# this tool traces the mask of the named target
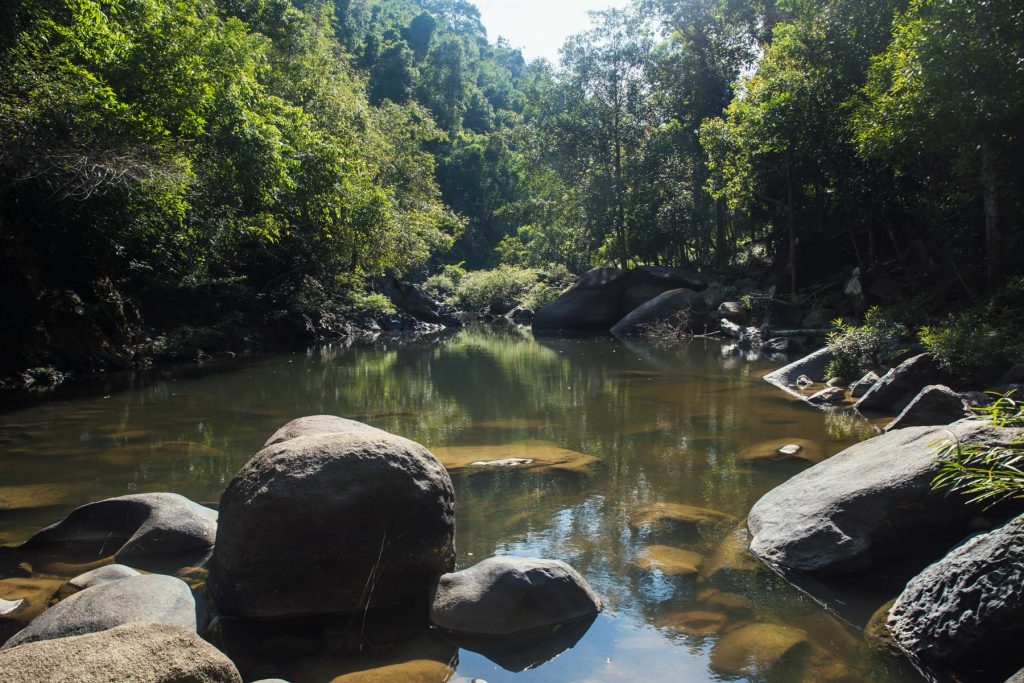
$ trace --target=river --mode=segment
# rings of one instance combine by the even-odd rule
[[[336,413],[421,442],[450,464],[456,493],[458,566],[463,568],[495,554],[564,559],[586,577],[607,605],[586,633],[568,635],[564,653],[523,650],[489,657],[448,645],[435,634],[417,631],[354,656],[325,645],[265,648],[248,671],[304,681],[434,680],[537,681],[742,680],[763,675],[778,681],[917,681],[906,667],[869,651],[860,635],[753,560],[744,549],[743,519],[758,497],[808,465],[761,459],[783,444],[798,443],[811,461],[827,457],[873,433],[868,424],[809,408],[760,380],[774,364],[723,352],[722,343],[708,339],[658,344],[597,339],[536,340],[522,329],[473,326],[440,340],[380,342],[371,346],[326,345],[298,352],[90,380],[42,394],[7,394],[0,405],[0,543],[16,543],[85,502],[133,492],[173,491],[205,503],[216,502],[227,483],[273,431],[293,417]],[[457,464],[510,457],[534,460],[534,468],[486,472]],[[789,654],[776,662],[779,647]]]

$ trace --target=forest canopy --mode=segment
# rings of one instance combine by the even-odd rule
[[[473,3],[457,0],[22,0],[0,7],[0,284],[7,295],[1,339],[21,362],[70,345],[53,330],[71,315],[124,347],[189,320],[305,321],[329,299],[358,310],[374,277],[395,276],[421,281],[444,266],[586,269],[597,265],[692,265],[721,272],[756,266],[770,270],[781,291],[796,292],[853,267],[929,292],[942,305],[996,289],[1020,271],[1024,171],[1024,6],[1014,0],[967,3],[920,0],[636,0],[627,8],[594,13],[592,29],[567,39],[558,64],[530,61],[504,40],[490,40]],[[134,353],[88,348],[83,355],[116,364]]]

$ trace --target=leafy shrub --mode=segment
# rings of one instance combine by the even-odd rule
[[[458,285],[467,272],[463,267],[463,262],[458,264],[452,265],[444,265],[439,272],[429,277],[424,281],[423,286],[424,291],[435,298],[445,300],[453,295]]]
[[[451,299],[452,303],[461,310],[500,313],[506,312],[517,306],[536,284],[540,275],[537,270],[500,265],[497,269],[468,272],[459,282]]]
[[[962,379],[987,375],[999,370],[1006,356],[1024,356],[1024,311],[1024,278],[1017,278],[981,305],[973,309],[950,315],[939,325],[922,327],[919,333],[919,340],[940,364]]]
[[[388,297],[380,293],[357,290],[353,290],[347,293],[343,301],[344,307],[354,314],[374,316],[383,315],[392,315],[396,313],[397,309]]]
[[[1006,446],[963,445],[957,438],[940,441],[935,447],[942,463],[940,472],[932,482],[933,488],[942,488],[968,496],[971,502],[982,503],[989,507],[1007,500],[1024,499],[1024,437],[1018,437]],[[975,410],[994,425],[1002,427],[1024,427],[1024,404],[1012,399],[1012,393],[1007,395],[1000,395],[992,405]]]
[[[878,307],[873,307],[867,311],[862,325],[851,324],[839,319],[833,322],[837,330],[828,335],[828,348],[835,357],[826,370],[827,378],[840,377],[856,379],[865,367],[885,367],[890,365],[907,350],[903,345],[908,332],[905,326],[886,317]]]

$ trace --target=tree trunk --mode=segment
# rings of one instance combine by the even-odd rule
[[[986,255],[987,286],[991,290],[998,286],[1002,278],[1004,267],[1005,257],[1003,253],[998,188],[998,176],[990,148],[987,144],[982,144],[982,151],[981,178],[983,197]]]
[[[727,263],[730,251],[726,234],[726,223],[725,208],[721,199],[715,199],[715,206],[716,230],[716,259],[721,264]]]
[[[791,294],[795,295],[797,291],[797,242],[796,227],[793,203],[792,172],[791,167],[791,157],[787,152],[786,161],[786,176],[787,202],[786,206],[789,237],[789,254],[790,284]]]
[[[622,164],[621,115],[618,102],[616,102],[614,116],[614,147],[616,214],[616,224],[620,265],[623,271],[628,270],[627,249],[625,229],[624,192]]]

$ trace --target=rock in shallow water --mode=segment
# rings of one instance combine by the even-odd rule
[[[765,676],[786,657],[798,649],[809,650],[811,646],[806,631],[776,624],[761,623],[748,625],[726,633],[716,644],[711,653],[711,667],[718,672],[731,676],[747,676],[760,680]]]
[[[926,669],[973,671],[976,680],[1002,680],[1019,668],[1021,655],[1016,648],[1024,639],[1024,515],[993,531],[969,539],[910,581],[889,612],[887,627],[897,644],[920,666]]]
[[[222,495],[216,548],[210,564],[208,588],[222,615],[269,618],[348,612],[410,600],[419,601],[425,609],[434,579],[454,566],[454,493],[448,473],[427,449],[411,441],[359,423],[352,427],[347,421],[332,423],[346,430],[291,438],[265,448],[244,466]]]
[[[37,641],[49,640],[98,632],[126,624],[149,623],[177,624],[195,632],[197,628],[196,602],[188,585],[176,578],[162,575],[141,575],[101,584],[74,594],[46,610],[24,629],[16,634],[0,649],[4,650]]]
[[[465,570],[440,576],[434,593],[430,614],[431,622],[443,629],[456,633],[480,636],[512,636],[554,625],[594,616],[602,609],[602,603],[583,577],[562,561],[533,558],[497,557],[485,560]]]
[[[964,443],[1006,443],[1022,431],[1001,429],[980,422],[966,420],[944,428],[915,427],[894,431],[860,443],[798,474],[762,497],[752,508],[747,523],[753,536],[750,549],[768,564],[781,571],[814,572],[861,571],[882,563],[905,562],[918,568],[937,557],[967,534],[969,520],[978,512],[963,499],[932,490],[931,482],[941,467],[934,446],[936,441],[954,435]]]
[[[122,683],[242,683],[242,679],[234,665],[218,650],[198,637],[194,631],[178,625],[149,623],[123,625],[102,632],[31,643],[0,652],[0,672],[5,683],[108,683],[115,681]]]
[[[945,425],[962,419],[967,416],[968,411],[962,398],[950,388],[942,385],[931,385],[925,387],[896,418],[885,427],[885,432],[912,426],[928,426]]]
[[[800,395],[798,391],[798,379],[802,376],[806,376],[813,382],[824,382],[826,368],[833,359],[833,355],[826,347],[769,374],[764,377],[765,381],[796,395]]]
[[[146,493],[112,498],[88,504],[76,509],[65,519],[38,532],[19,547],[18,551],[58,557],[68,562],[85,562],[113,555],[119,563],[146,569],[164,569],[167,562],[208,552],[214,542],[217,524],[217,512],[173,493]]]
[[[648,571],[659,571],[665,574],[675,576],[689,576],[696,575],[700,572],[704,559],[702,555],[696,552],[664,545],[650,545],[636,559],[637,566]]]

